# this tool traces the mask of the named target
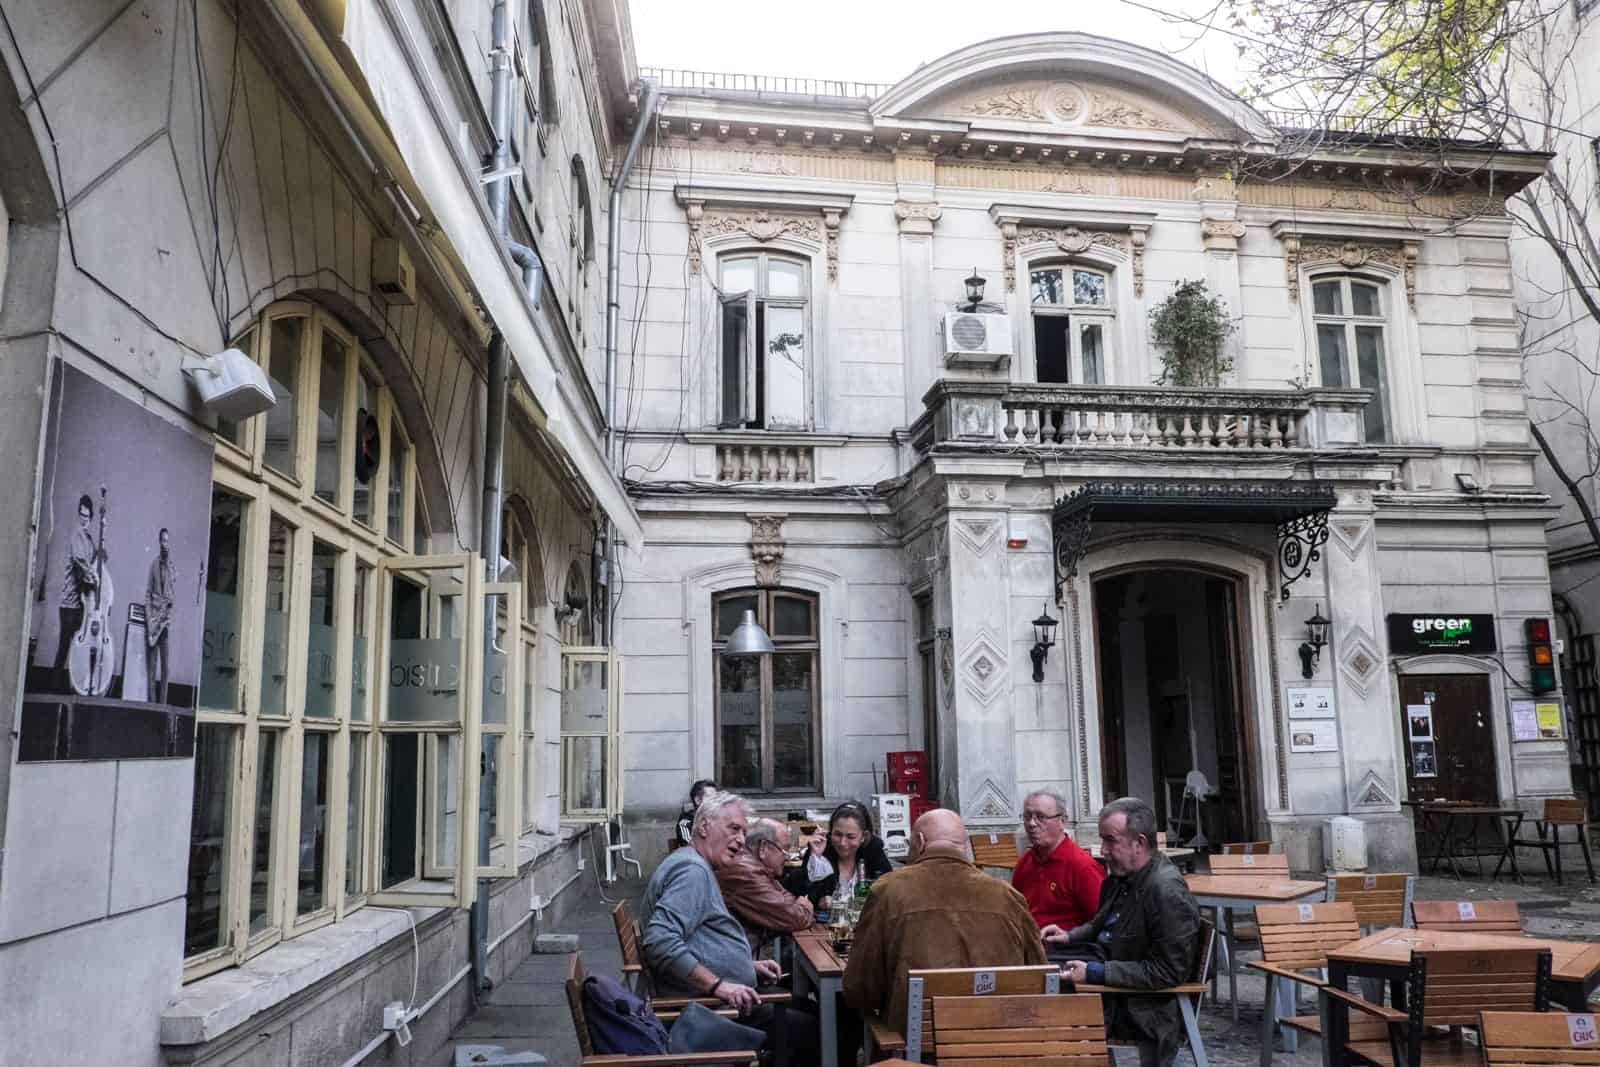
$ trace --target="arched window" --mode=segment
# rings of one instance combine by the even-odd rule
[[[763,251],[731,253],[719,258],[719,285],[722,307],[722,345],[719,425],[726,428],[807,429],[811,421],[810,388],[811,372],[809,264],[803,259]]]
[[[779,589],[741,589],[715,594],[711,605],[713,625],[713,674],[718,680],[716,692],[716,779],[724,788],[753,792],[811,792],[819,789],[818,756],[820,745],[819,682],[820,633],[817,595],[808,592]],[[751,610],[772,639],[775,652],[754,657],[725,658],[722,653],[728,638],[747,612]]]
[[[523,716],[522,739],[523,749],[521,795],[523,827],[532,827],[536,822],[541,786],[537,777],[539,737],[537,733],[538,707],[537,695],[540,687],[539,647],[540,633],[538,627],[548,597],[543,568],[541,548],[535,527],[523,520],[524,509],[519,506],[507,506],[503,517],[502,556],[516,568],[523,591],[521,655],[523,659],[521,676]]]
[[[573,313],[573,328],[581,349],[588,301],[588,266],[593,257],[594,236],[585,166],[580,156],[573,155],[571,165],[571,227],[569,238],[571,252],[569,280],[568,307]]]
[[[1312,309],[1317,341],[1319,383],[1329,387],[1356,387],[1374,390],[1375,395],[1363,411],[1366,442],[1381,442],[1389,440],[1390,406],[1386,364],[1387,284],[1361,275],[1338,274],[1318,276],[1312,280]]]
[[[278,403],[263,416],[217,424],[209,556],[204,562],[203,632],[184,940],[185,975],[192,978],[236,963],[275,943],[336,920],[394,882],[378,872],[414,871],[416,851],[435,847],[423,811],[422,738],[385,733],[378,706],[377,634],[392,632],[379,617],[380,600],[396,618],[410,609],[394,596],[380,597],[378,578],[385,562],[428,551],[429,532],[415,448],[381,370],[342,323],[316,305],[291,301],[272,305],[233,342],[265,369]],[[411,746],[411,816],[379,824],[376,770],[383,742]],[[389,860],[404,838],[405,862]],[[437,597],[440,620],[454,609]]]
[[[1043,383],[1105,384],[1110,381],[1111,340],[1114,322],[1109,273],[1098,268],[1070,263],[1037,266],[1030,270],[1030,298],[1036,381]]]

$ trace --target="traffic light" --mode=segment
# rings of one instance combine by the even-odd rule
[[[1543,694],[1557,689],[1557,680],[1550,620],[1541,618],[1526,619],[1524,625],[1530,672],[1530,689],[1535,694]]]

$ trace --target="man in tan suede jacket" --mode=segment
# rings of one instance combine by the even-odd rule
[[[843,980],[844,997],[858,1012],[879,1016],[897,1031],[905,1026],[908,971],[916,969],[1015,966],[1045,964],[1046,960],[1040,935],[1023,896],[1006,883],[986,875],[967,859],[967,832],[958,813],[936,808],[916,820],[911,839],[914,859],[909,865],[878,880],[869,894],[853,939]]]
[[[810,928],[815,920],[810,899],[793,896],[780,883],[786,864],[790,832],[787,824],[763,817],[747,832],[743,851],[729,864],[716,870],[716,876],[728,909],[741,923],[751,944],[754,956],[760,958],[776,934],[793,932]]]

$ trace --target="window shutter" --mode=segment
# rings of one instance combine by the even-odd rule
[[[722,296],[722,342],[721,355],[722,371],[719,425],[723,427],[741,426],[754,419],[753,333],[751,329],[754,295],[749,291]]]

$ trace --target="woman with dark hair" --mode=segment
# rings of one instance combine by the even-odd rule
[[[690,845],[693,839],[693,822],[696,809],[704,798],[717,790],[717,783],[709,778],[696,781],[692,786],[689,795],[689,801],[681,810],[677,823],[675,847]]]
[[[805,864],[793,872],[785,886],[797,895],[806,894],[818,910],[828,910],[835,900],[841,901],[854,891],[857,882],[875,880],[893,870],[881,840],[873,833],[870,815],[864,805],[850,801],[839,805],[832,814],[826,839],[820,836],[812,840],[812,853]]]

